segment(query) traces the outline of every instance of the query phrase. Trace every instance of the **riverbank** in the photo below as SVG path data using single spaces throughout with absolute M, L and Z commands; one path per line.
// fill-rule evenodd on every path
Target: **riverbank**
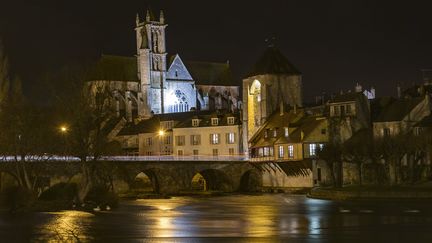
M 306 195 L 310 198 L 328 200 L 386 200 L 390 199 L 405 200 L 432 200 L 432 187 L 410 186 L 349 186 L 340 188 L 326 187 L 322 187 L 314 188 Z

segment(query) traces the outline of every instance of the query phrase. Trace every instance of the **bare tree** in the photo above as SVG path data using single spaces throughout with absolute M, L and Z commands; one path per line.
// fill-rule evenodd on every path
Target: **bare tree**
M 69 125 L 68 139 L 71 155 L 80 158 L 82 178 L 78 194 L 78 199 L 83 202 L 88 193 L 97 181 L 95 170 L 97 169 L 96 162 L 100 160 L 101 156 L 107 154 L 110 142 L 107 138 L 107 131 L 105 131 L 105 126 L 110 119 L 114 118 L 113 105 L 111 104 L 112 98 L 110 91 L 103 83 L 87 82 L 88 68 L 68 68 L 53 77 L 57 85 L 54 90 L 54 95 L 58 104 L 59 111 L 64 119 L 65 123 Z
M 341 187 L 343 179 L 342 178 L 342 145 L 339 143 L 335 142 L 332 142 L 325 144 L 325 146 L 317 151 L 317 157 L 320 159 L 325 161 L 328 168 L 329 168 L 332 178 L 333 186 L 336 187 Z

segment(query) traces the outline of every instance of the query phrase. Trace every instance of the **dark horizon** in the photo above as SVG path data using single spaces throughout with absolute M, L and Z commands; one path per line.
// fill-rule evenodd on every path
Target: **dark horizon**
M 0 11 L 0 36 L 4 40 L 13 70 L 22 77 L 26 93 L 31 96 L 41 88 L 36 78 L 45 72 L 55 70 L 68 63 L 94 59 L 103 54 L 109 54 L 131 56 L 135 54 L 135 16 L 138 11 L 142 19 L 148 6 L 158 15 L 159 9 L 163 9 L 167 20 L 167 44 L 169 55 L 179 53 L 184 60 L 225 62 L 229 60 L 237 81 L 241 84 L 241 79 L 252 67 L 267 46 L 265 39 L 275 36 L 278 48 L 303 74 L 303 91 L 306 103 L 322 92 L 333 93 L 354 88 L 358 81 L 365 88 L 375 87 L 379 96 L 395 95 L 397 82 L 405 87 L 421 82 L 421 69 L 432 67 L 429 57 L 432 53 L 432 34 L 429 30 L 428 10 L 432 4 L 425 1 L 407 4 L 391 2 L 359 1 L 345 1 L 315 2 L 274 0 L 263 2 L 233 2 L 228 1 L 206 2 L 193 0 L 183 1 L 131 1 L 121 4 L 104 1 L 75 1 L 71 3 L 60 3 L 51 0 L 40 3 L 20 0 L 6 2 Z

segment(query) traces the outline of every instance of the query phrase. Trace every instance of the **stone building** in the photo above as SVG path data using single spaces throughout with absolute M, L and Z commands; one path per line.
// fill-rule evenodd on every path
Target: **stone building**
M 193 110 L 208 110 L 227 109 L 235 112 L 239 107 L 239 86 L 234 83 L 228 62 L 224 63 L 190 62 L 185 64 L 178 54 L 168 57 L 166 46 L 166 36 L 165 32 L 167 25 L 162 10 L 158 19 L 148 10 L 145 19 L 141 20 L 137 14 L 136 23 L 136 57 L 111 56 L 103 55 L 89 73 L 88 78 L 90 85 L 108 87 L 112 94 L 117 115 L 125 117 L 130 122 L 136 118 L 143 119 L 148 119 L 154 114 L 160 114 L 186 112 Z
M 191 117 L 176 125 L 173 130 L 174 144 L 174 154 L 178 156 L 196 156 L 199 158 L 204 158 L 209 156 L 214 157 L 225 157 L 223 158 L 238 156 L 242 153 L 242 148 L 241 123 L 239 114 L 228 113 L 222 114 L 213 113 L 208 115 L 202 115 L 198 114 Z
M 264 123 L 274 111 L 276 111 L 281 103 L 285 105 L 296 106 L 302 106 L 302 77 L 300 71 L 289 62 L 278 49 L 270 45 L 254 66 L 248 77 L 243 80 L 243 134 L 245 134 L 244 145 L 245 150 L 248 147 L 247 142 Z

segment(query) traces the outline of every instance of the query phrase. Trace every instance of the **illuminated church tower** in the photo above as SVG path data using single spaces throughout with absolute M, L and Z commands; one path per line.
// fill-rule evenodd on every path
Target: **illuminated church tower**
M 156 114 L 164 113 L 164 89 L 166 89 L 165 79 L 166 80 L 167 57 L 165 35 L 165 31 L 166 25 L 163 11 L 160 12 L 159 20 L 156 20 L 152 13 L 147 10 L 145 21 L 141 22 L 138 15 L 136 21 L 137 53 L 138 71 L 138 75 L 140 82 L 140 91 L 139 98 L 142 103 L 142 107 L 138 108 L 140 117 L 150 117 L 152 112 Z

